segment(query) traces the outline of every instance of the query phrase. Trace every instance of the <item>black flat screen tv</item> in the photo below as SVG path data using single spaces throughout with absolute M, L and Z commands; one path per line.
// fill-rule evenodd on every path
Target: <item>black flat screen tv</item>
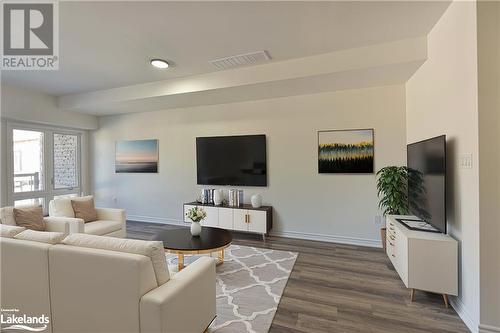
M 221 185 L 244 186 L 267 186 L 267 168 L 266 135 L 246 135 L 243 136 L 196 137 L 197 183 L 200 185 Z
M 446 137 L 444 135 L 407 145 L 407 165 L 409 169 L 408 195 L 409 209 L 411 214 L 430 224 L 443 233 L 447 233 L 446 200 Z

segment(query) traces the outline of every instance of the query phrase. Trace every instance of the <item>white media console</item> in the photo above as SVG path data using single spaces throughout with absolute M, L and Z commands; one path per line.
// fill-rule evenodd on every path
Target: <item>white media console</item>
M 446 307 L 448 307 L 448 295 L 458 295 L 458 242 L 450 236 L 446 234 L 411 230 L 396 220 L 399 219 L 417 219 L 413 216 L 387 216 L 386 252 L 396 270 L 407 288 L 411 288 L 411 300 L 413 301 L 415 297 L 415 291 L 420 290 L 442 294 Z
M 194 207 L 203 207 L 207 215 L 202 225 L 238 231 L 248 232 L 261 234 L 264 238 L 272 227 L 272 206 L 262 206 L 258 208 L 254 208 L 250 205 L 244 205 L 236 207 L 228 206 L 217 206 L 210 204 L 203 204 L 194 202 L 184 204 L 184 221 L 189 223 L 190 221 L 186 216 L 187 211 Z

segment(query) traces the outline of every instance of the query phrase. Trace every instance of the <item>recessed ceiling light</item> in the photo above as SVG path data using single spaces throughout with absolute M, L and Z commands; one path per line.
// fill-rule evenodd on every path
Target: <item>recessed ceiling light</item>
M 151 59 L 150 62 L 150 64 L 156 68 L 163 69 L 165 69 L 169 67 L 169 66 L 168 62 L 162 59 Z

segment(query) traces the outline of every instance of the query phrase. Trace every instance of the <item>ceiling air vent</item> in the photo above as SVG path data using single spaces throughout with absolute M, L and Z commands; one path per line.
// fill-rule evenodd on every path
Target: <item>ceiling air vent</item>
M 217 68 L 221 70 L 233 68 L 241 66 L 245 66 L 252 65 L 262 62 L 267 61 L 271 59 L 267 52 L 268 51 L 259 51 L 255 52 L 227 57 L 212 60 L 208 62 Z

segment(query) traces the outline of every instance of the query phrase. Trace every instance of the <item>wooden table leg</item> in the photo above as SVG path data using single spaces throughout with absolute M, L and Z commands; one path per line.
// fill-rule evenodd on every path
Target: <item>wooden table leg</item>
M 411 301 L 413 302 L 415 299 L 415 289 L 411 289 Z
M 222 264 L 224 261 L 224 249 L 222 249 L 219 254 L 219 264 Z
M 449 308 L 449 301 L 448 296 L 447 294 L 443 294 L 443 298 L 445 305 L 446 308 Z
M 184 254 L 179 253 L 178 256 L 178 270 L 181 271 L 184 267 Z

